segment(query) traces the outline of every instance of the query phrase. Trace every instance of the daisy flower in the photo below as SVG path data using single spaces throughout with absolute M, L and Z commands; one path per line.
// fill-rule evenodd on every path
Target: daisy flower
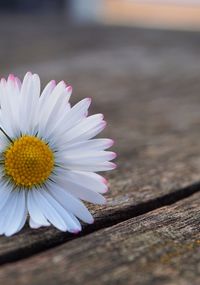
M 93 138 L 103 130 L 106 124 L 102 114 L 88 116 L 88 109 L 92 100 L 88 98 L 84 99 L 72 107 L 70 106 L 69 99 L 73 89 L 62 81 L 56 85 L 55 81 L 49 82 L 40 95 L 40 80 L 38 75 L 28 72 L 22 82 L 16 77 L 10 74 L 7 80 L 1 78 L 0 85 L 0 201 L 0 234 L 10 236 L 21 230 L 28 217 L 30 228 L 53 225 L 59 230 L 75 233 L 81 231 L 81 220 L 85 223 L 93 223 L 93 217 L 81 200 L 97 204 L 105 204 L 105 198 L 101 195 L 107 191 L 107 184 L 105 179 L 95 172 L 110 170 L 115 168 L 115 164 L 109 161 L 116 157 L 114 152 L 106 151 L 114 142 L 109 139 Z

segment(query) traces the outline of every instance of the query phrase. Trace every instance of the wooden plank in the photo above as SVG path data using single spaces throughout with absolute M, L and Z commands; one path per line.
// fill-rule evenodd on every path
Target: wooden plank
M 20 262 L 3 266 L 0 270 L 0 279 L 3 284 L 29 284 L 33 285 L 46 284 L 75 284 L 89 284 L 93 285 L 102 284 L 128 284 L 132 285 L 155 284 L 168 284 L 172 285 L 185 284 L 189 284 L 198 285 L 200 281 L 200 274 L 199 270 L 200 260 L 200 204 L 199 206 L 200 192 L 190 197 L 168 207 L 164 207 L 135 218 L 130 219 L 124 222 L 70 242 Z
M 51 29 L 46 27 L 40 30 L 40 23 L 34 30 L 32 42 L 29 34 L 28 38 L 32 43 L 38 38 L 37 44 L 30 48 L 30 53 L 42 51 L 38 57 L 36 63 L 27 66 L 22 54 L 28 55 L 26 49 L 22 48 L 23 52 L 16 62 L 16 73 L 21 73 L 30 68 L 40 73 L 45 81 L 55 75 L 57 79 L 68 78 L 74 86 L 75 101 L 86 96 L 91 96 L 94 100 L 91 112 L 103 112 L 109 124 L 104 136 L 113 137 L 116 141 L 115 149 L 118 153 L 118 169 L 107 175 L 110 182 L 110 192 L 106 195 L 109 203 L 104 207 L 95 207 L 89 206 L 96 218 L 95 224 L 86 228 L 85 233 L 116 222 L 137 214 L 139 210 L 143 211 L 141 204 L 153 200 L 156 207 L 157 199 L 170 193 L 175 193 L 188 185 L 196 183 L 200 180 L 199 138 L 199 106 L 200 100 L 199 93 L 200 85 L 199 76 L 200 70 L 198 36 L 197 34 L 175 33 L 126 29 L 102 28 L 68 29 L 68 34 L 63 38 L 66 28 L 61 27 L 61 21 L 54 28 L 52 37 L 48 42 L 47 35 L 44 40 L 49 44 L 55 39 L 56 45 L 43 57 L 46 47 L 43 43 L 43 35 L 51 33 Z M 2 263 L 17 259 L 71 239 L 72 236 L 57 231 L 51 228 L 34 231 L 26 228 L 19 234 L 10 238 L 0 237 L 0 262 Z M 190 187 L 184 191 L 190 193 L 198 190 L 198 187 Z M 58 59 L 50 59 L 58 50 Z M 27 35 L 30 28 L 24 27 L 24 31 Z M 4 28 L 0 28 L 1 35 Z M 30 62 L 36 58 L 32 56 Z M 65 50 L 60 47 L 64 44 Z M 38 63 L 42 58 L 44 62 Z M 89 38 L 87 44 L 85 38 Z M 19 44 L 16 50 L 20 50 Z M 1 53 L 0 58 L 5 56 Z M 18 66 L 21 61 L 22 67 Z M 9 39 L 7 44 L 11 44 Z

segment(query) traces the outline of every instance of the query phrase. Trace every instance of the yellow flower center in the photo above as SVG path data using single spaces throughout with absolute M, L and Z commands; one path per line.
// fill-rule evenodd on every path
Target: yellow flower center
M 18 139 L 14 141 L 4 153 L 5 161 L 4 160 L 5 166 L 5 171 L 8 176 L 10 176 L 17 186 L 31 187 L 34 185 L 38 185 L 44 182 L 50 175 L 53 169 L 54 165 L 54 159 L 53 152 L 45 142 L 40 139 L 36 137 L 30 136 L 23 136 Z

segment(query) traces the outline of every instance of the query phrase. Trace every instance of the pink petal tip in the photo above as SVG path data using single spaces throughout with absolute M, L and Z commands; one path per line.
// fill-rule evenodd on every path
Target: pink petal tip
M 79 234 L 81 230 L 76 230 L 78 231 L 73 231 L 72 234 L 77 235 Z
M 66 87 L 67 91 L 71 93 L 72 91 L 72 86 L 70 85 Z
M 110 139 L 110 147 L 114 145 L 115 141 L 112 139 Z
M 64 80 L 60 81 L 65 85 L 66 88 L 67 86 L 67 85 L 65 81 Z
M 15 81 L 15 76 L 13 74 L 9 74 L 8 79 L 9 80 Z
M 112 157 L 112 159 L 115 159 L 117 157 L 117 153 L 113 152 Z
M 102 123 L 101 123 L 103 128 L 105 128 L 107 126 L 107 122 L 106 121 L 102 121 Z
M 109 163 L 112 165 L 112 169 L 116 169 L 117 165 L 115 163 L 111 162 Z
M 106 185 L 108 185 L 108 180 L 103 177 L 102 178 L 102 182 Z

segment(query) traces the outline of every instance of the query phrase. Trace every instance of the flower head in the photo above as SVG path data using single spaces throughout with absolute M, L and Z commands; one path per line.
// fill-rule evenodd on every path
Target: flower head
M 106 124 L 102 114 L 88 116 L 88 109 L 92 100 L 86 98 L 81 101 L 71 108 L 69 101 L 72 91 L 72 86 L 68 86 L 62 81 L 56 85 L 55 81 L 49 82 L 40 95 L 40 80 L 38 75 L 29 73 L 25 75 L 22 83 L 17 77 L 10 75 L 7 80 L 1 78 L 0 87 L 0 207 L 0 233 L 9 236 L 21 230 L 29 215 L 29 224 L 31 228 L 53 225 L 60 230 L 76 233 L 81 230 L 80 220 L 86 223 L 93 223 L 93 217 L 81 200 L 97 204 L 105 204 L 105 198 L 101 195 L 107 191 L 106 180 L 96 172 L 114 169 L 116 165 L 109 161 L 115 158 L 115 153 L 106 150 L 114 143 L 109 139 L 93 138 L 104 129 Z

